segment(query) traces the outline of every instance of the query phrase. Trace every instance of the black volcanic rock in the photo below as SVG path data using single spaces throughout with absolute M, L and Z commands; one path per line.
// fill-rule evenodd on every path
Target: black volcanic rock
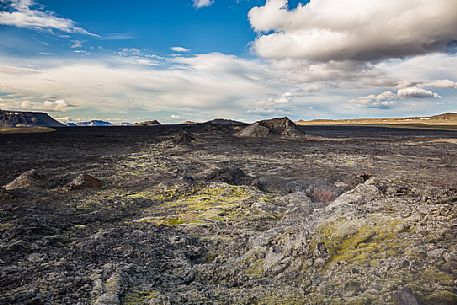
M 241 137 L 265 138 L 270 137 L 295 138 L 299 138 L 305 136 L 305 134 L 296 124 L 286 117 L 284 118 L 276 118 L 267 120 L 259 121 L 246 127 L 237 134 Z
M 246 125 L 245 123 L 229 119 L 217 118 L 210 121 L 206 122 L 206 124 L 219 125 Z
M 54 119 L 46 113 L 38 112 L 24 112 L 14 111 L 0 110 L 0 127 L 62 127 L 66 126 Z
M 241 185 L 249 182 L 253 179 L 245 174 L 246 173 L 237 167 L 222 167 L 224 168 L 219 168 L 209 173 L 206 178 L 210 181 L 216 181 L 225 182 L 229 184 L 236 185 Z
M 134 124 L 134 126 L 150 126 L 161 125 L 161 123 L 157 120 L 149 120 L 151 121 L 147 121 L 139 123 Z
M 174 137 L 172 141 L 173 141 L 174 144 L 189 144 L 197 139 L 191 134 L 183 130 L 180 130 Z

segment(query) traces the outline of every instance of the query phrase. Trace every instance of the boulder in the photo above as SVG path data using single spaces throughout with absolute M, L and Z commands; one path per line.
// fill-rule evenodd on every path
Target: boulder
M 32 188 L 43 189 L 48 187 L 48 181 L 43 175 L 39 174 L 37 170 L 33 169 L 23 173 L 18 177 L 11 182 L 4 186 L 5 190 L 30 189 Z
M 217 169 L 209 173 L 209 174 L 206 178 L 208 179 L 206 180 L 214 181 L 225 182 L 229 184 L 236 185 L 246 184 L 250 179 L 250 177 L 245 174 L 240 168 L 236 167 L 225 167 L 223 168 Z
M 81 174 L 72 181 L 65 186 L 65 189 L 70 190 L 76 190 L 94 188 L 101 188 L 102 186 L 102 182 L 98 179 L 86 174 Z
M 394 295 L 395 304 L 398 305 L 419 305 L 419 303 L 415 297 L 410 289 L 406 288 L 404 289 L 399 289 Z

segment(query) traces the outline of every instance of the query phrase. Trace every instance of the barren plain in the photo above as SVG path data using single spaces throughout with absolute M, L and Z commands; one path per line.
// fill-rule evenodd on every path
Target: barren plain
M 456 131 L 396 129 L 376 127 L 312 126 L 300 127 L 307 135 L 300 139 L 264 138 L 243 138 L 233 135 L 237 131 L 226 126 L 164 125 L 151 127 L 59 128 L 51 133 L 0 135 L 0 184 L 5 186 L 0 192 L 0 304 L 359 304 L 446 305 L 457 304 L 457 149 Z

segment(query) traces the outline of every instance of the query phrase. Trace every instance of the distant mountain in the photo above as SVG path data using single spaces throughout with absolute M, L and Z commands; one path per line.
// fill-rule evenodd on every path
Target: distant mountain
M 109 122 L 100 120 L 93 120 L 86 122 L 82 122 L 76 123 L 77 126 L 88 127 L 98 127 L 113 126 L 113 124 Z
M 0 110 L 0 127 L 66 127 L 46 113 L 38 112 L 24 112 L 16 111 Z

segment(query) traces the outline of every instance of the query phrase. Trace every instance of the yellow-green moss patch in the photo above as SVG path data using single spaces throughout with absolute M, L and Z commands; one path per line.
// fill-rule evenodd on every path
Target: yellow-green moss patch
M 174 200 L 166 201 L 162 205 L 146 210 L 153 215 L 143 217 L 135 222 L 146 222 L 153 223 L 157 225 L 166 225 L 170 226 L 177 225 L 200 225 L 213 222 L 222 221 L 236 221 L 244 218 L 250 213 L 248 208 L 243 202 L 256 194 L 248 188 L 240 186 L 234 186 L 226 184 L 214 184 L 195 191 L 190 194 L 182 196 Z M 168 197 L 173 196 L 175 194 L 166 196 Z
M 366 220 L 354 220 L 348 221 L 345 219 L 339 219 L 322 224 L 318 229 L 318 236 L 316 242 L 312 245 L 316 246 L 319 242 L 323 243 L 330 256 L 328 263 L 343 261 L 362 264 L 366 262 L 376 266 L 378 259 L 394 256 L 398 254 L 399 249 L 402 245 L 398 239 L 398 225 L 401 221 L 394 218 L 372 217 Z
M 148 304 L 148 301 L 153 300 L 158 298 L 160 292 L 152 290 L 154 291 L 134 291 L 129 293 L 125 296 L 123 304 L 126 305 L 135 305 Z

